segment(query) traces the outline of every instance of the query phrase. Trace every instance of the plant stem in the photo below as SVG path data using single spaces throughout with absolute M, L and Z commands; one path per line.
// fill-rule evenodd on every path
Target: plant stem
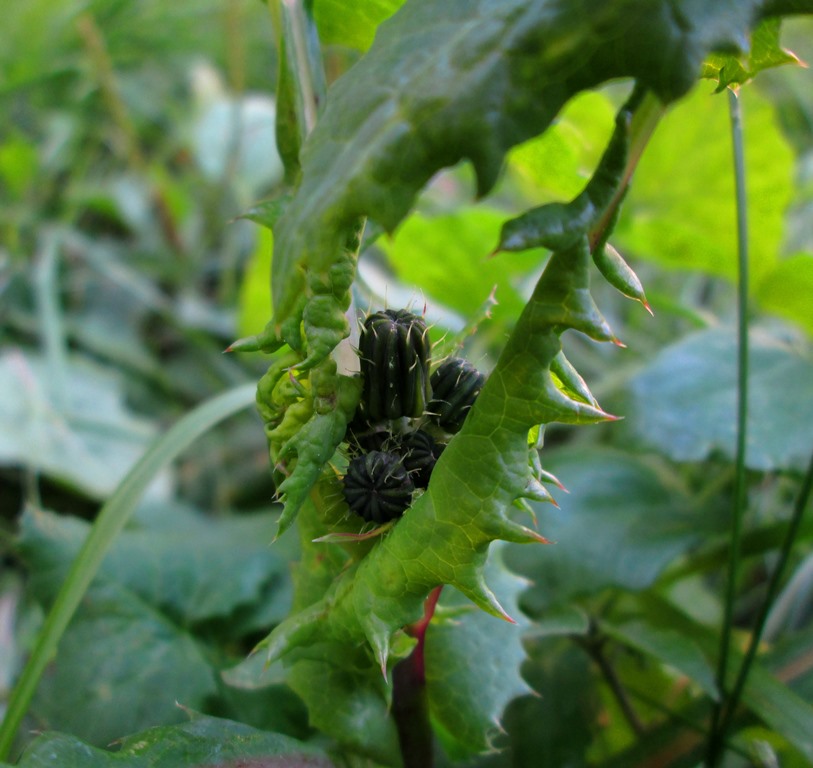
M 425 673 L 425 642 L 426 632 L 435 610 L 442 588 L 439 586 L 434 588 L 425 601 L 423 618 L 407 629 L 408 633 L 417 639 L 417 643 L 410 656 L 397 664 L 393 670 L 393 701 L 392 710 L 398 733 L 404 768 L 433 768 L 433 739 L 429 715 Z
M 746 505 L 745 460 L 747 437 L 748 377 L 748 232 L 744 153 L 741 112 L 739 100 L 735 92 L 729 89 L 729 107 L 731 126 L 736 192 L 738 278 L 737 295 L 737 334 L 738 338 L 736 439 L 735 487 L 723 622 L 720 641 L 716 679 L 721 699 L 713 706 L 706 761 L 707 768 L 715 768 L 722 756 L 725 734 L 721 721 L 722 711 L 731 705 L 727 684 L 730 646 L 733 624 L 733 611 L 740 565 L 742 519 Z
M 604 652 L 606 638 L 594 634 L 585 638 L 581 638 L 579 642 L 598 667 L 617 702 L 624 716 L 634 733 L 639 737 L 645 732 L 645 728 L 633 706 L 625 689 L 617 673 Z
M 782 578 L 808 502 L 813 488 L 813 455 L 801 486 L 780 552 L 779 559 L 772 573 L 764 600 L 761 606 L 749 644 L 719 724 L 720 740 L 724 739 L 747 680 L 748 674 L 757 652 L 768 615 L 778 593 Z

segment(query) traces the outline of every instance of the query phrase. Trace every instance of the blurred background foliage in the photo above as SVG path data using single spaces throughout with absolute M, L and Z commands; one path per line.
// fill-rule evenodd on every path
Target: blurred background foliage
M 276 39 L 267 6 L 248 0 L 49 0 L 6 3 L 0 77 L 0 505 L 4 562 L 0 585 L 0 692 L 10 687 L 51 599 L 96 511 L 153 438 L 195 404 L 233 384 L 256 380 L 268 363 L 257 356 L 221 353 L 235 338 L 260 331 L 270 317 L 269 280 L 272 234 L 240 216 L 279 190 L 283 172 L 274 141 Z M 735 390 L 735 223 L 727 106 L 707 80 L 663 119 L 640 164 L 613 242 L 642 276 L 655 317 L 596 281 L 599 304 L 627 349 L 607 348 L 568 334 L 568 353 L 606 409 L 625 421 L 587 428 L 550 427 L 542 459 L 571 492 L 539 511 L 539 529 L 557 545 L 541 549 L 507 547 L 505 561 L 534 584 L 521 595 L 528 623 L 524 676 L 543 698 L 521 697 L 508 706 L 500 754 L 472 760 L 475 765 L 636 765 L 657 748 L 675 765 L 695 763 L 704 695 L 714 696 L 713 665 L 732 490 Z M 246 412 L 202 439 L 156 482 L 88 595 L 30 712 L 28 729 L 61 729 L 99 746 L 145 727 L 184 720 L 174 703 L 300 738 L 312 737 L 302 703 L 273 668 L 260 690 L 222 677 L 288 609 L 292 536 L 270 546 L 276 512 L 263 431 L 256 414 Z M 751 224 L 752 356 L 746 568 L 734 614 L 741 629 L 752 619 L 813 443 L 813 87 L 804 68 L 785 67 L 764 72 L 742 90 Z M 496 192 L 475 204 L 469 167 L 452 168 L 436 177 L 398 233 L 370 244 L 360 260 L 356 299 L 359 309 L 410 306 L 426 313 L 436 339 L 468 329 L 493 294 L 498 304 L 466 340 L 467 357 L 488 371 L 545 262 L 544 251 L 491 257 L 501 221 L 524 207 L 577 194 L 601 154 L 625 85 L 575 98 L 547 134 L 513 150 Z M 813 765 L 813 749 L 803 731 L 813 711 L 813 525 L 807 520 L 792 560 L 792 574 L 770 616 L 763 664 L 790 688 L 756 675 L 737 728 L 743 764 Z M 371 42 L 376 25 L 401 3 L 383 0 L 347 4 L 316 1 L 329 81 L 344 73 Z M 813 60 L 813 24 L 807 19 L 786 22 L 782 42 L 804 60 Z

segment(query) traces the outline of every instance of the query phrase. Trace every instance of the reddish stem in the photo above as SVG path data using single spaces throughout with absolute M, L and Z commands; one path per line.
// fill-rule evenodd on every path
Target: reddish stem
M 426 690 L 425 661 L 425 641 L 427 629 L 434 614 L 443 585 L 433 589 L 424 603 L 424 617 L 405 629 L 418 642 L 409 657 L 398 663 L 393 670 L 393 705 L 392 710 L 399 736 L 404 768 L 431 768 L 433 764 L 433 743 Z

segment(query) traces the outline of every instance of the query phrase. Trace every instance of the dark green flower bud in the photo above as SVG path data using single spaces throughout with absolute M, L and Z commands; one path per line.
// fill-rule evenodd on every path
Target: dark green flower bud
M 445 360 L 431 376 L 432 398 L 427 410 L 433 421 L 448 432 L 455 433 L 460 430 L 469 411 L 479 394 L 487 378 L 465 359 L 452 357 Z
M 403 435 L 398 442 L 396 449 L 417 488 L 427 488 L 433 468 L 442 449 L 435 441 L 431 435 L 421 429 Z
M 426 325 L 422 318 L 405 310 L 387 310 L 372 314 L 365 320 L 359 344 L 363 385 L 362 406 L 365 418 L 372 422 L 405 417 L 416 418 L 423 413 L 431 395 L 428 368 L 431 350 Z
M 377 451 L 373 451 L 364 455 L 352 459 L 343 481 L 343 493 L 350 509 L 367 521 L 381 524 L 400 517 L 410 505 L 415 486 L 400 457 L 393 453 Z

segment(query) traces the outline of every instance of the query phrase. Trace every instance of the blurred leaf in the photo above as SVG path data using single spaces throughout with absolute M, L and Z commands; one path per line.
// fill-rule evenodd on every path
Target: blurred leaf
M 612 587 L 638 591 L 650 586 L 665 567 L 701 537 L 706 523 L 693 511 L 691 501 L 678 487 L 665 481 L 657 471 L 630 454 L 595 448 L 581 448 L 552 452 L 547 457 L 545 468 L 556 473 L 571 493 L 558 499 L 561 508 L 539 507 L 540 531 L 554 543 L 543 548 L 511 547 L 505 556 L 509 567 L 531 580 L 533 586 L 523 595 L 522 604 L 534 616 L 543 616 L 548 607 Z
M 394 271 L 401 282 L 417 287 L 449 308 L 466 315 L 475 314 L 496 285 L 497 305 L 491 309 L 496 324 L 504 323 L 520 314 L 527 297 L 523 293 L 530 290 L 545 261 L 546 251 L 535 249 L 516 254 L 500 254 L 494 257 L 489 256 L 498 243 L 500 228 L 507 216 L 495 209 L 479 206 L 444 215 L 431 217 L 415 214 L 405 221 L 392 239 L 381 238 L 377 244 L 387 255 Z
M 569 200 L 580 193 L 598 162 L 613 130 L 616 110 L 608 97 L 601 92 L 583 92 L 571 99 L 547 131 L 511 150 L 506 158 L 508 171 L 518 178 L 529 195 L 536 199 L 541 194 L 562 200 Z
M 97 745 L 105 745 L 124 734 L 155 725 L 182 721 L 185 716 L 178 704 L 201 709 L 208 698 L 217 692 L 214 670 L 195 639 L 121 585 L 109 583 L 91 588 L 61 642 L 58 656 L 43 679 L 32 702 L 32 713 L 43 728 L 68 732 Z
M 278 515 L 270 513 L 211 520 L 180 505 L 163 503 L 154 505 L 150 512 L 153 522 L 144 523 L 144 513 L 117 537 L 100 570 L 100 579 L 121 584 L 152 606 L 166 612 L 183 625 L 228 616 L 239 609 L 273 597 L 277 607 L 277 620 L 282 618 L 289 602 L 287 570 L 288 562 L 283 547 L 270 547 Z M 22 518 L 19 549 L 31 573 L 31 586 L 40 601 L 51 603 L 91 527 L 84 521 L 43 511 L 29 511 Z
M 525 581 L 508 572 L 502 562 L 499 548 L 493 547 L 486 570 L 486 577 L 499 602 L 518 623 L 498 622 L 482 611 L 476 609 L 458 592 L 447 588 L 441 596 L 441 608 L 465 607 L 465 612 L 448 622 L 435 620 L 430 624 L 426 637 L 426 678 L 430 712 L 433 722 L 440 727 L 445 748 L 453 756 L 485 751 L 499 731 L 503 711 L 510 700 L 528 692 L 528 687 L 520 675 L 520 667 L 526 655 L 521 641 L 523 627 L 528 625 L 518 607 L 517 596 L 527 585 Z
M 396 11 L 403 4 L 404 0 L 355 0 L 351 4 L 341 0 L 315 0 L 314 14 L 322 43 L 344 45 L 364 51 L 371 45 L 378 25 Z
M 19 198 L 23 196 L 33 182 L 39 166 L 39 160 L 36 147 L 22 138 L 10 138 L 0 145 L 0 180 L 13 197 Z
M 193 129 L 193 150 L 197 162 L 207 178 L 213 182 L 233 181 L 237 183 L 248 199 L 254 198 L 281 180 L 283 175 L 283 164 L 276 147 L 275 132 L 276 109 L 273 100 L 266 96 L 250 95 L 237 99 L 224 95 L 212 100 L 204 106 Z
M 636 405 L 629 417 L 630 426 L 647 442 L 675 461 L 703 461 L 716 450 L 732 460 L 735 452 L 736 364 L 736 338 L 733 330 L 714 328 L 693 334 L 664 349 L 631 382 Z M 804 467 L 813 449 L 810 425 L 813 421 L 813 362 L 765 331 L 755 329 L 750 332 L 747 467 L 763 471 Z
M 738 56 L 730 54 L 712 54 L 704 64 L 701 77 L 718 81 L 717 92 L 721 91 L 728 87 L 742 84 L 752 79 L 762 70 L 787 64 L 800 64 L 798 58 L 792 53 L 781 46 L 779 41 L 781 20 L 777 17 L 763 19 L 752 32 L 750 50 L 746 56 Z
M 673 268 L 692 269 L 733 279 L 736 273 L 736 229 L 733 167 L 727 99 L 709 94 L 701 86 L 662 120 L 640 161 L 614 237 L 615 245 L 633 252 L 636 257 L 650 259 Z M 793 154 L 779 129 L 773 107 L 754 89 L 746 89 L 741 95 L 744 125 L 750 256 L 749 266 L 755 285 L 776 265 L 784 234 L 785 213 L 793 193 Z
M 257 233 L 256 245 L 247 266 L 240 290 L 239 305 L 238 331 L 240 338 L 259 333 L 266 325 L 272 316 L 271 295 L 271 267 L 273 247 L 273 235 L 271 229 L 260 227 Z
M 0 391 L 5 394 L 0 402 L 0 463 L 24 465 L 74 487 L 91 497 L 102 498 L 109 495 L 146 448 L 155 432 L 152 423 L 131 414 L 125 407 L 121 378 L 110 370 L 88 360 L 76 357 L 69 359 L 63 380 L 57 377 L 43 358 L 18 351 L 8 351 L 0 356 Z
M 52 768 L 57 764 L 62 768 L 105 768 L 110 766 L 128 768 L 212 768 L 215 764 L 224 768 L 239 768 L 244 765 L 259 768 L 288 765 L 306 768 L 329 768 L 333 765 L 320 750 L 283 735 L 259 731 L 242 724 L 192 713 L 192 721 L 181 725 L 157 727 L 124 739 L 115 753 L 90 748 L 74 737 L 53 733 L 42 734 L 28 749 L 19 763 L 19 768 Z
M 757 298 L 762 308 L 798 324 L 813 337 L 813 307 L 810 302 L 813 295 L 813 254 L 798 254 L 781 261 L 764 278 L 757 287 Z
M 674 630 L 654 626 L 643 620 L 632 620 L 620 624 L 602 623 L 601 627 L 609 636 L 626 645 L 644 653 L 671 667 L 699 685 L 705 693 L 715 700 L 719 698 L 713 668 L 697 644 L 690 638 Z

